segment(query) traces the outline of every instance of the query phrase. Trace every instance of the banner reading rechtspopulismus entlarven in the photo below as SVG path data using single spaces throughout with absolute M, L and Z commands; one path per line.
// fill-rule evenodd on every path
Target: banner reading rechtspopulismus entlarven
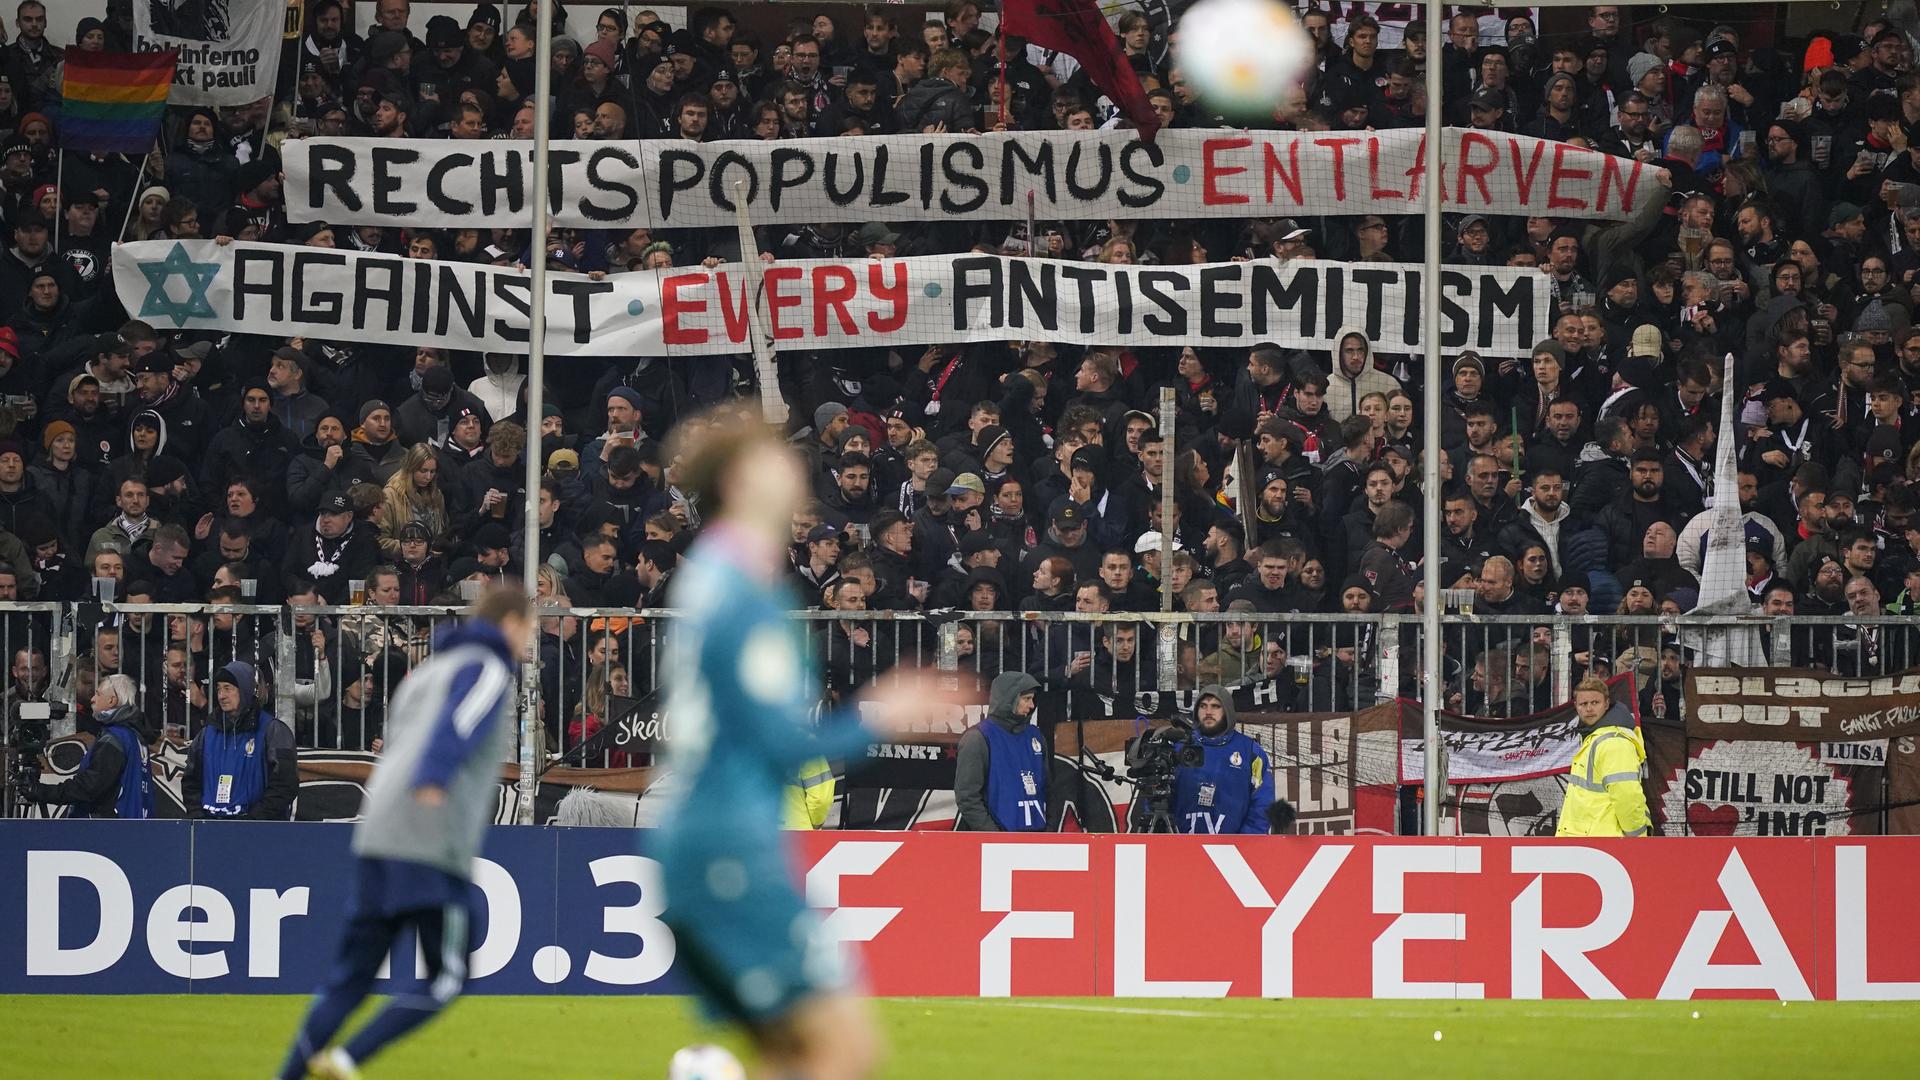
M 1360 329 L 1384 352 L 1418 351 L 1429 328 L 1437 325 L 1444 349 L 1523 357 L 1549 331 L 1553 314 L 1548 278 L 1536 269 L 1451 266 L 1442 273 L 1443 307 L 1436 320 L 1421 312 L 1421 267 L 1411 264 L 1265 260 L 1172 267 L 1113 265 L 964 254 L 895 259 L 780 262 L 755 269 L 764 281 L 765 330 L 777 348 L 826 349 L 1020 339 L 1133 347 L 1160 345 L 1244 347 L 1267 341 L 1291 348 L 1328 349 L 1343 328 Z M 478 351 L 522 352 L 528 340 L 529 274 L 512 269 L 296 246 L 202 241 L 145 241 L 115 247 L 115 284 L 129 313 L 163 328 L 212 329 L 287 337 L 368 339 Z M 725 355 L 751 351 L 750 270 L 734 265 L 629 273 L 600 278 L 556 273 L 549 282 L 547 349 L 555 355 Z
M 734 226 L 737 183 L 755 223 L 818 222 L 1245 218 L 1408 213 L 1420 207 L 1427 160 L 1424 131 L 1312 132 L 1173 129 L 1147 144 L 1125 131 L 839 137 L 786 141 L 559 141 L 551 144 L 549 183 L 551 213 L 559 226 L 603 228 Z M 284 146 L 287 212 L 296 221 L 424 227 L 489 227 L 530 222 L 532 143 L 521 140 L 468 141 L 321 138 L 289 141 Z M 1449 212 L 1568 218 L 1623 218 L 1658 194 L 1653 166 L 1587 148 L 1510 133 L 1448 128 L 1444 144 L 1442 198 Z

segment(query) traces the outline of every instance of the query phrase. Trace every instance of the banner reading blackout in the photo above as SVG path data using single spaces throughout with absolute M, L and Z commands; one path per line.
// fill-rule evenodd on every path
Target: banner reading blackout
M 1920 831 L 1920 671 L 1860 678 L 1804 669 L 1695 668 L 1686 674 L 1686 758 L 1659 768 L 1663 802 L 1669 816 L 1684 812 L 1690 832 L 1699 835 L 1841 835 L 1882 832 L 1909 835 Z
M 971 221 L 1172 218 L 1258 218 L 1300 215 L 1405 214 L 1420 204 L 1426 157 L 1424 131 L 1306 132 L 1173 129 L 1148 145 L 1124 131 L 838 137 L 790 141 L 556 141 L 550 153 L 550 204 L 559 226 L 628 229 L 735 225 L 735 184 L 742 185 L 753 222 Z M 296 221 L 424 227 L 490 227 L 529 219 L 532 145 L 524 141 L 451 141 L 320 138 L 289 141 L 283 149 L 289 216 Z M 1656 191 L 1652 166 L 1594 150 L 1517 134 L 1447 128 L 1441 196 L 1450 212 L 1574 218 L 1625 218 Z
M 1175 267 L 1092 264 L 967 254 L 849 262 L 811 260 L 776 263 L 759 270 L 765 328 L 776 348 L 817 350 L 1017 339 L 1100 345 L 1249 347 L 1265 341 L 1300 349 L 1330 349 L 1341 327 L 1358 327 L 1382 352 L 1417 352 L 1429 327 L 1438 325 L 1443 349 L 1472 348 L 1487 356 L 1522 357 L 1549 331 L 1553 314 L 1547 275 L 1527 268 L 1456 267 L 1443 270 L 1438 320 L 1420 310 L 1422 268 L 1411 264 L 1268 260 Z M 511 269 L 295 246 L 201 241 L 144 241 L 116 246 L 115 285 L 128 312 L 161 327 L 336 339 L 366 338 L 463 350 L 521 352 L 528 343 L 530 276 Z M 736 265 L 623 274 L 594 280 L 576 274 L 550 278 L 547 347 L 551 355 L 726 355 L 751 351 L 749 300 L 755 271 Z

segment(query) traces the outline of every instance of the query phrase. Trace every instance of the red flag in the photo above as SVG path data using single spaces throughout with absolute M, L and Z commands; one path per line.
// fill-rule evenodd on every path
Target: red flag
M 1160 124 L 1149 104 L 1144 89 L 1095 0 L 1003 0 L 1000 24 L 1002 32 L 1024 38 L 1039 46 L 1073 56 L 1096 87 L 1112 100 L 1135 125 L 1144 139 L 1151 141 Z

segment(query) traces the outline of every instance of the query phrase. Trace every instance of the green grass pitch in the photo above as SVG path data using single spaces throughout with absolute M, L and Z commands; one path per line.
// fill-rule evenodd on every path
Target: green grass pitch
M 1915 1076 L 1920 1058 L 1920 1004 L 1729 1002 L 1431 1002 L 918 998 L 877 1001 L 892 1051 L 885 1077 L 966 1080 L 1265 1077 L 1294 1078 L 1382 1077 L 1554 1080 L 1566 1076 L 1668 1076 L 1696 1080 L 1837 1076 L 1861 1078 Z M 25 1078 L 180 1077 L 186 1080 L 257 1080 L 270 1075 L 304 1007 L 303 998 L 206 996 L 0 997 L 0 1057 L 7 1075 Z M 695 1041 L 719 1041 L 741 1050 L 738 1038 L 699 1025 L 685 999 L 654 997 L 469 997 L 431 1026 L 371 1065 L 368 1080 L 525 1080 L 528 1076 L 659 1080 L 674 1049 Z

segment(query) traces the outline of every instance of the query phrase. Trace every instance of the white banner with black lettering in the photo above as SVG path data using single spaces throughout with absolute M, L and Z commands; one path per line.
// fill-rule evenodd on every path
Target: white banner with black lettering
M 742 185 L 755 223 L 967 220 L 1081 220 L 1156 218 L 1259 218 L 1296 215 L 1405 214 L 1419 208 L 1426 157 L 1424 131 L 1312 132 L 1171 129 L 1150 145 L 1123 131 L 841 137 L 782 141 L 559 141 L 551 144 L 550 201 L 557 225 L 604 228 L 734 226 L 734 185 Z M 288 212 L 293 220 L 423 227 L 488 227 L 528 221 L 532 147 L 529 142 L 318 138 L 288 141 L 283 148 Z M 1656 188 L 1652 167 L 1599 151 L 1510 133 L 1447 128 L 1442 196 L 1450 212 L 1574 218 L 1624 218 Z
M 285 4 L 253 0 L 133 0 L 134 50 L 148 52 L 178 49 L 178 61 L 168 101 L 171 105 L 244 106 L 273 94 L 287 15 Z
M 1328 349 L 1341 326 L 1357 326 L 1384 352 L 1417 352 L 1432 321 L 1420 311 L 1422 268 L 1411 264 L 1268 260 L 1175 267 L 1095 264 L 968 254 L 847 262 L 794 260 L 761 267 L 680 268 L 604 277 L 557 274 L 550 280 L 547 347 L 555 355 L 723 355 L 749 351 L 748 284 L 756 270 L 763 279 L 761 309 L 776 349 L 827 349 L 1023 339 L 1125 346 L 1246 346 L 1269 341 L 1291 348 Z M 129 313 L 163 328 L 217 329 L 274 336 L 367 339 L 486 351 L 521 352 L 528 338 L 529 275 L 509 269 L 297 246 L 203 241 L 143 241 L 115 247 L 115 285 Z M 1551 327 L 1549 278 L 1533 269 L 1454 267 L 1443 271 L 1440 329 L 1444 349 L 1475 348 L 1484 355 L 1522 357 Z

